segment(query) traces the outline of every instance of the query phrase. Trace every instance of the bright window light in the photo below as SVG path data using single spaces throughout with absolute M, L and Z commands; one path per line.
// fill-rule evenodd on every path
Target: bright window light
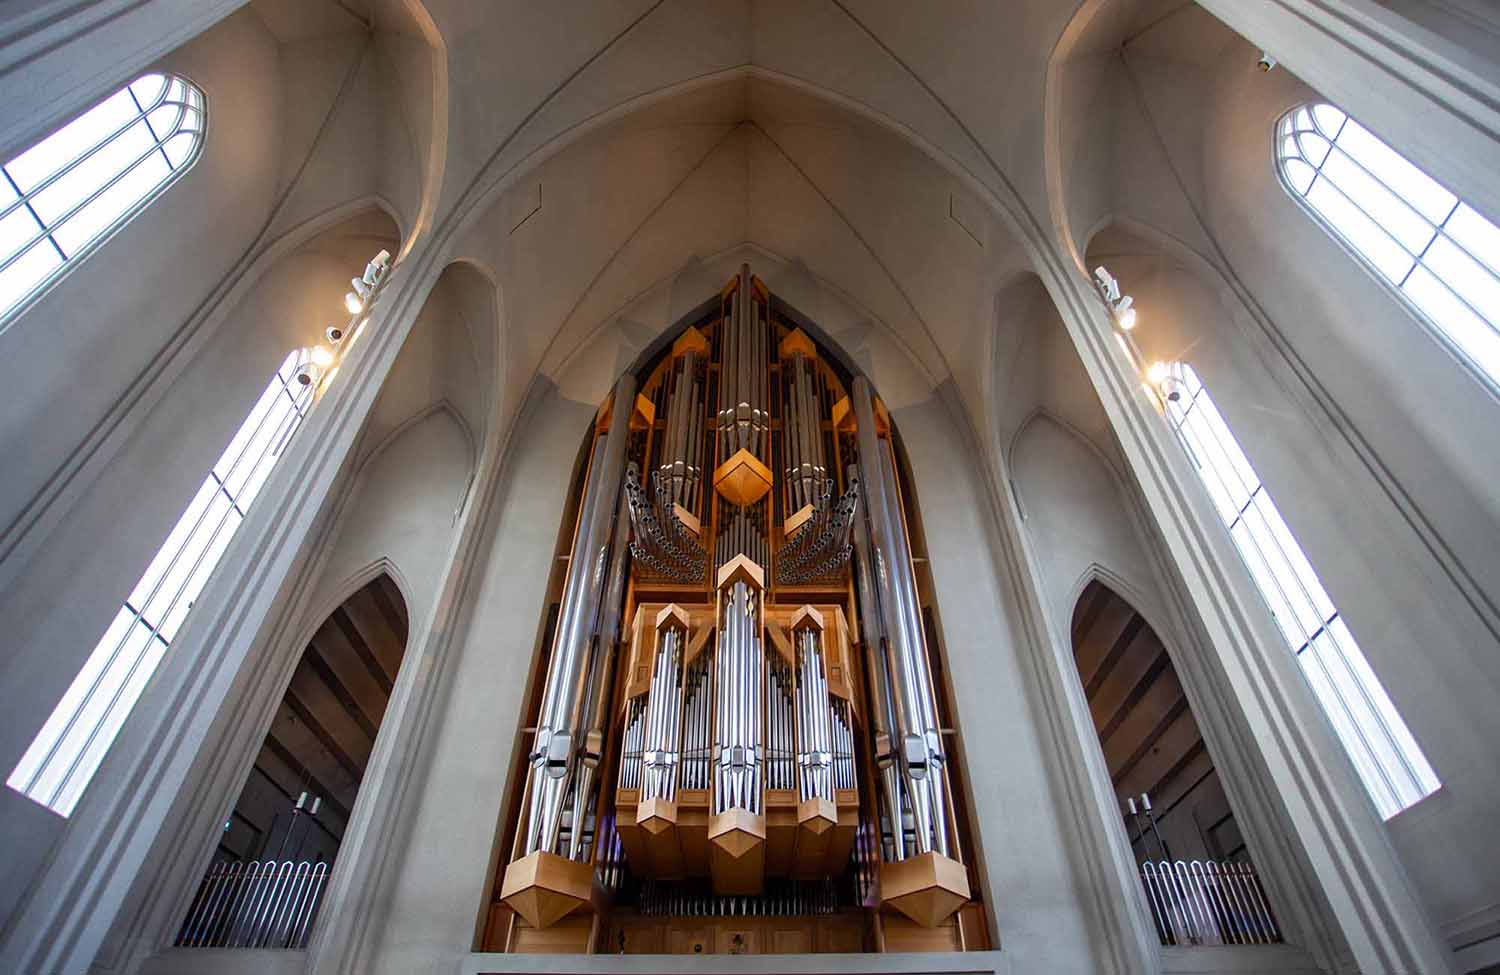
M 1440 783 L 1264 487 L 1194 371 L 1186 364 L 1174 363 L 1158 386 L 1178 398 L 1167 400 L 1168 418 L 1194 462 L 1218 511 L 1287 642 L 1383 818 L 1387 819 L 1436 790 Z
M 1333 105 L 1321 103 L 1301 106 L 1283 117 L 1277 128 L 1278 171 L 1286 188 L 1329 230 L 1343 240 L 1408 300 L 1418 313 L 1493 382 L 1500 383 L 1500 229 Z
M 127 85 L 64 127 L 0 166 L 0 319 L 5 318 L 57 278 L 185 172 L 199 156 L 203 139 L 205 108 L 203 94 L 192 84 L 174 75 L 148 74 Z
M 245 516 L 245 512 L 312 404 L 316 383 L 301 383 L 298 372 L 310 361 L 310 350 L 300 349 L 288 356 L 201 486 L 73 682 L 8 779 L 7 785 L 62 815 L 69 816 Z

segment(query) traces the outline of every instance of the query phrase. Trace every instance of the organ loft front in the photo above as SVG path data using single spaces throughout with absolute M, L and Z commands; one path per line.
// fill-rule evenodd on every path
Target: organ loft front
M 747 266 L 673 329 L 644 364 L 620 377 L 589 430 L 565 523 L 505 820 L 484 934 L 484 950 L 522 952 L 772 953 L 989 949 L 990 945 L 945 694 L 922 541 L 889 412 L 871 386 L 816 339 L 818 327 L 771 293 Z

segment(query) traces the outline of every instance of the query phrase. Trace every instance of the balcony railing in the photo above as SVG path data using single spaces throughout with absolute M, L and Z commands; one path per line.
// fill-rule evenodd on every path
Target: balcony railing
M 1281 943 L 1281 934 L 1256 871 L 1250 863 L 1206 861 L 1162 861 L 1142 862 L 1141 878 L 1162 945 L 1245 945 Z
M 326 862 L 252 861 L 211 864 L 174 944 L 181 947 L 305 949 L 308 937 L 322 899 L 330 865 Z

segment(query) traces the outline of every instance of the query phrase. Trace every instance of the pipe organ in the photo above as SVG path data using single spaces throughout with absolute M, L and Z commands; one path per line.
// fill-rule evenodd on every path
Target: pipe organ
M 486 935 L 490 946 L 525 951 L 549 928 L 582 931 L 575 950 L 622 950 L 659 918 L 781 918 L 777 945 L 804 944 L 784 929 L 789 917 L 807 917 L 805 951 L 830 931 L 852 931 L 838 949 L 987 946 L 981 912 L 974 910 L 932 656 L 889 415 L 863 376 L 853 378 L 812 339 L 808 322 L 772 296 L 746 266 L 642 368 L 619 379 L 590 434 L 553 627 L 496 900 L 515 914 L 506 935 Z M 892 934 L 898 930 L 957 930 L 936 940 Z

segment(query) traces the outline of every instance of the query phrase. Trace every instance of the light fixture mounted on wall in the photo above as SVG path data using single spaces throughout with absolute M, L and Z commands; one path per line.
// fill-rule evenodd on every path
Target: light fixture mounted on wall
M 1133 305 L 1133 298 L 1128 295 L 1122 295 L 1118 282 L 1102 265 L 1094 270 L 1094 277 L 1097 288 L 1109 307 L 1119 330 L 1127 332 L 1134 328 L 1137 320 L 1137 313 Z

